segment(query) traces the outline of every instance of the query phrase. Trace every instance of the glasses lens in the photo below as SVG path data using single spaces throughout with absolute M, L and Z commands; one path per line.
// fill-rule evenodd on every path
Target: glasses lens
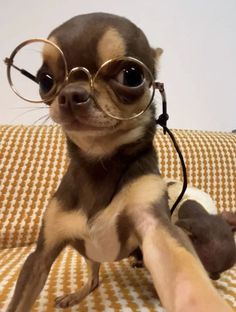
M 98 104 L 107 114 L 115 118 L 122 119 L 128 119 L 136 117 L 146 110 L 153 98 L 154 93 L 153 82 L 153 76 L 149 70 L 142 62 L 130 57 L 126 57 L 109 61 L 102 66 L 97 73 L 94 80 L 94 87 L 96 92 Z M 102 99 L 102 95 L 104 92 L 108 94 L 109 102 Z
M 32 102 L 43 102 L 52 99 L 55 95 L 59 87 L 64 81 L 66 73 L 66 65 L 62 54 L 59 49 L 54 44 L 39 39 L 33 41 L 25 42 L 18 47 L 13 53 L 14 56 L 10 58 L 10 67 L 9 72 L 10 80 L 13 90 L 21 97 Z

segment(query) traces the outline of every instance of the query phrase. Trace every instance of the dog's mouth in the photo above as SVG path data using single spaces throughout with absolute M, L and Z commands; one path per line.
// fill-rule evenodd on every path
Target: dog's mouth
M 72 114 L 71 118 L 66 118 L 66 119 L 61 121 L 60 123 L 63 128 L 68 131 L 103 131 L 111 127 L 109 126 L 93 123 L 88 117 L 78 116 L 73 116 Z
M 96 105 L 91 105 L 91 103 L 85 103 L 76 107 L 72 107 L 63 109 L 63 107 L 59 106 L 57 100 L 51 104 L 50 111 L 50 116 L 53 120 L 55 122 L 61 125 L 65 131 L 88 131 L 99 132 L 110 131 L 110 129 L 114 129 L 118 127 L 121 122 L 105 115 L 102 111 L 97 109 Z

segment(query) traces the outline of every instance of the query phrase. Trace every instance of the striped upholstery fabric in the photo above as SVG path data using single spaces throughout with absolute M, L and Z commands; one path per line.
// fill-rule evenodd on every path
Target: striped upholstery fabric
M 50 197 L 57 187 L 66 168 L 68 162 L 64 136 L 58 126 L 1 126 L 0 131 L 1 144 L 0 149 L 0 311 L 4 312 L 12 294 L 19 271 L 26 257 L 34 248 L 38 233 L 42 215 Z M 189 183 L 206 191 L 212 196 L 216 203 L 218 211 L 235 211 L 236 207 L 236 135 L 227 133 L 175 130 L 175 135 L 183 152 L 188 170 Z M 149 276 L 145 269 L 133 269 L 130 265 L 130 258 L 120 262 L 103 264 L 101 271 L 101 285 L 79 305 L 65 311 L 164 311 L 160 304 L 156 295 Z M 32 311 L 56 311 L 53 305 L 54 298 L 64 293 L 72 292 L 86 281 L 87 271 L 84 260 L 72 248 L 66 248 L 55 262 L 47 282 Z M 181 179 L 181 168 L 171 142 L 168 137 L 163 135 L 161 131 L 157 131 L 154 143 L 158 151 L 160 167 L 163 176 L 176 179 Z M 236 311 L 236 266 L 230 270 L 224 273 L 219 281 L 213 282 L 219 291 Z

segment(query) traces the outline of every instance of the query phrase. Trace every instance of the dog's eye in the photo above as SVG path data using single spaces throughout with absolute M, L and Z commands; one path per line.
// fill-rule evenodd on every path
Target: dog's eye
M 116 80 L 121 84 L 130 87 L 137 87 L 141 85 L 144 81 L 144 75 L 141 69 L 132 65 L 131 66 L 124 68 L 120 71 L 116 78 Z
M 41 94 L 45 94 L 49 93 L 52 88 L 54 84 L 53 76 L 51 74 L 44 72 L 39 72 L 37 76 L 37 80 L 39 85 L 40 92 Z

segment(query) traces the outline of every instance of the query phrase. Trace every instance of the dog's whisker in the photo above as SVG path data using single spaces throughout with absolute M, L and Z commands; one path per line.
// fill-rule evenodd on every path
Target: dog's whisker
M 48 106 L 41 106 L 37 107 L 29 106 L 31 107 L 27 106 L 28 107 L 23 106 L 25 107 L 10 107 L 9 109 L 13 110 L 24 109 L 26 110 L 31 109 L 37 110 L 40 109 L 38 110 L 43 109 L 48 109 Z
M 104 170 L 108 171 L 108 170 L 104 163 L 103 159 L 100 159 L 100 162 L 101 164 L 104 169 Z
M 45 125 L 50 119 L 50 117 L 49 114 L 47 118 L 45 118 L 45 119 L 41 124 L 41 125 Z
M 38 122 L 45 119 L 45 118 L 49 118 L 49 116 L 50 115 L 46 114 L 42 116 L 36 120 L 33 124 L 34 125 L 38 124 L 36 123 Z
M 14 118 L 10 121 L 13 123 L 17 120 L 24 116 L 25 115 L 29 113 L 34 112 L 38 110 L 38 108 L 30 108 L 32 109 L 27 109 L 26 111 L 19 114 Z

